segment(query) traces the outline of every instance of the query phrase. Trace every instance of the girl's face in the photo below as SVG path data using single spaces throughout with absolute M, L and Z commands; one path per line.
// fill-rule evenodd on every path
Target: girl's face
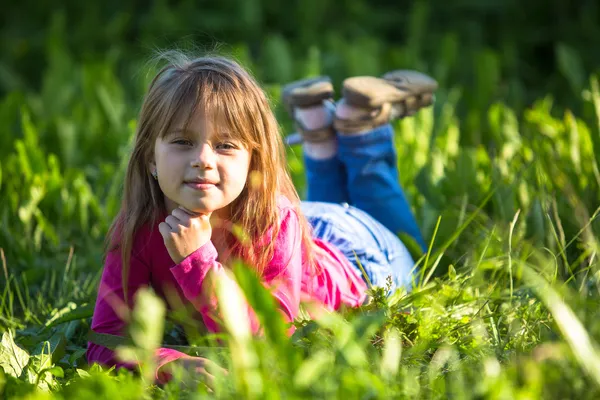
M 216 214 L 226 218 L 229 213 L 227 208 L 241 193 L 247 180 L 251 156 L 249 151 L 240 141 L 235 139 L 235 133 L 219 131 L 218 126 L 226 126 L 221 124 L 216 125 L 196 113 L 184 131 L 184 120 L 174 124 L 164 137 L 156 139 L 154 150 L 154 159 L 150 164 L 151 171 L 156 170 L 160 187 L 164 195 L 167 212 L 171 212 L 175 207 L 182 206 L 193 212 L 210 213 L 222 210 Z

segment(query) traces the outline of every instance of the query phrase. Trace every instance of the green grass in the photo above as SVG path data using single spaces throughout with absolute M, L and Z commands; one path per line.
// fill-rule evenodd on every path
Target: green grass
M 400 291 L 387 299 L 376 289 L 369 305 L 312 321 L 299 321 L 297 333 L 289 340 L 271 300 L 253 276 L 239 267 L 234 272 L 265 328 L 265 338 L 255 339 L 236 329 L 217 347 L 215 337 L 188 334 L 188 352 L 212 358 L 231 373 L 226 377 L 218 376 L 214 393 L 182 372 L 179 380 L 162 388 L 152 385 L 150 353 L 159 343 L 182 345 L 181 316 L 172 315 L 163 325 L 160 304 L 148 293 L 140 303 L 157 312 L 133 312 L 137 335 L 121 353 L 147 361 L 139 376 L 86 366 L 84 350 L 102 264 L 103 237 L 119 205 L 122 179 L 138 103 L 134 100 L 150 75 L 138 74 L 139 82 L 125 84 L 116 78 L 114 62 L 76 64 L 67 55 L 56 53 L 45 74 L 44 87 L 38 92 L 12 92 L 0 102 L 0 122 L 11 134 L 0 136 L 0 327 L 0 398 L 177 398 L 181 397 L 316 398 L 597 398 L 600 393 L 600 324 L 597 314 L 600 297 L 598 250 L 600 191 L 600 93 L 596 76 L 591 78 L 578 99 L 581 115 L 555 109 L 550 95 L 517 114 L 509 104 L 495 103 L 473 114 L 460 111 L 468 103 L 487 94 L 489 86 L 470 94 L 460 87 L 440 87 L 435 106 L 395 124 L 400 176 L 427 240 L 432 244 L 430 253 L 417 256 L 419 283 L 410 294 Z M 302 164 L 298 150 L 288 150 L 290 168 L 300 193 L 305 192 Z M 290 123 L 276 102 L 280 86 L 268 85 L 284 130 L 290 130 Z M 468 124 L 481 127 L 473 146 L 464 146 Z M 318 74 L 318 52 L 307 67 Z M 225 311 L 226 321 L 235 320 L 236 309 Z M 495 85 L 483 72 L 479 80 Z M 483 55 L 482 62 L 493 63 L 493 57 Z

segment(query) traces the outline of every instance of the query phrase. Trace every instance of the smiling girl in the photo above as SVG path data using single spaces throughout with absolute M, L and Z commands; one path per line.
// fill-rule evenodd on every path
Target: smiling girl
M 230 279 L 225 271 L 232 260 L 241 259 L 256 272 L 276 299 L 287 322 L 295 320 L 301 301 L 312 301 L 333 312 L 343 305 L 358 307 L 365 301 L 367 285 L 357 263 L 361 263 L 373 285 L 385 285 L 385 278 L 390 275 L 395 287 L 410 287 L 413 262 L 396 233 L 406 231 L 423 242 L 398 181 L 389 120 L 409 114 L 430 104 L 435 82 L 423 75 L 405 72 L 402 79 L 384 79 L 365 77 L 345 83 L 343 100 L 334 110 L 331 85 L 326 78 L 297 82 L 285 88 L 284 100 L 303 136 L 310 202 L 301 203 L 287 171 L 284 147 L 278 125 L 265 94 L 252 77 L 234 61 L 219 57 L 188 58 L 173 52 L 167 64 L 152 81 L 143 102 L 125 180 L 122 205 L 108 235 L 108 248 L 92 323 L 93 332 L 124 336 L 125 323 L 119 308 L 133 305 L 135 292 L 148 285 L 164 298 L 172 290 L 184 304 L 192 304 L 210 332 L 220 332 L 218 304 L 210 282 L 213 278 Z M 165 372 L 172 363 L 193 364 L 201 371 L 206 360 L 161 347 L 157 352 L 157 379 L 162 383 L 170 377 Z M 89 342 L 87 354 L 89 362 L 121 366 L 111 349 Z M 250 306 L 247 315 L 253 333 L 261 329 Z M 387 222 L 374 219 L 368 212 L 390 216 Z M 242 240 L 232 227 L 238 227 L 249 240 Z

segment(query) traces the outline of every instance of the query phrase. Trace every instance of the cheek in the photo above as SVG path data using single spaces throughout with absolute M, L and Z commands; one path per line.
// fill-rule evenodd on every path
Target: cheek
M 158 144 L 155 146 L 153 158 L 157 168 L 160 171 L 165 169 L 165 165 L 169 165 L 166 161 L 167 156 L 165 151 L 162 147 L 162 146 Z
M 248 156 L 244 161 L 244 168 L 242 169 L 240 169 L 240 176 L 244 178 L 242 179 L 244 183 L 244 185 L 249 178 L 250 160 L 250 159 Z
M 172 152 L 168 152 L 164 151 L 159 155 L 156 158 L 157 167 L 162 169 L 162 172 L 166 175 L 171 175 L 175 173 L 179 173 L 183 168 L 184 170 L 185 162 L 183 161 L 183 157 Z
M 249 159 L 243 159 L 231 165 L 233 166 L 227 170 L 228 179 L 233 185 L 236 189 L 241 191 L 245 185 L 248 178 L 249 163 Z
M 242 188 L 245 184 L 248 178 L 248 172 L 247 170 L 237 169 L 239 170 L 230 171 L 229 177 L 229 181 L 233 183 L 234 184 L 236 188 Z

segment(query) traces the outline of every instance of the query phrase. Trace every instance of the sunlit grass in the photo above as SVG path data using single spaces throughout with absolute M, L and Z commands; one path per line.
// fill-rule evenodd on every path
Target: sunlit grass
M 228 335 L 219 338 L 192 333 L 186 314 L 171 315 L 163 322 L 160 300 L 146 292 L 143 303 L 151 309 L 132 313 L 139 319 L 124 355 L 145 361 L 140 376 L 86 366 L 84 353 L 102 263 L 104 234 L 117 210 L 127 151 L 135 122 L 135 106 L 128 106 L 110 67 L 81 65 L 60 82 L 67 92 L 59 102 L 45 94 L 9 95 L 0 105 L 4 125 L 19 127 L 9 147 L 0 149 L 0 332 L 0 397 L 45 396 L 49 398 L 180 398 L 196 392 L 219 398 L 330 398 L 594 398 L 600 394 L 600 360 L 598 356 L 600 288 L 598 253 L 600 175 L 598 171 L 600 98 L 597 80 L 593 77 L 581 100 L 590 111 L 584 115 L 558 114 L 549 98 L 539 100 L 520 116 L 509 105 L 495 103 L 478 116 L 483 127 L 475 146 L 462 146 L 465 120 L 459 110 L 462 89 L 440 88 L 435 106 L 395 124 L 400 177 L 431 249 L 426 255 L 415 252 L 417 282 L 412 292 L 399 291 L 386 299 L 384 289 L 373 289 L 369 305 L 296 322 L 297 332 L 289 339 L 274 303 L 257 279 L 241 265 L 232 270 L 265 330 L 263 338 L 252 338 L 239 322 L 239 311 L 229 297 L 224 312 Z M 182 371 L 177 381 L 160 388 L 153 384 L 149 354 L 160 344 L 212 359 L 231 373 L 216 380 L 214 392 Z M 297 149 L 289 149 L 290 169 L 301 194 L 304 189 L 302 160 Z M 291 124 L 277 108 L 284 130 Z M 268 89 L 275 99 L 279 87 L 275 84 Z M 493 63 L 493 58 L 481 56 L 484 62 Z M 80 91 L 82 98 L 68 95 Z

